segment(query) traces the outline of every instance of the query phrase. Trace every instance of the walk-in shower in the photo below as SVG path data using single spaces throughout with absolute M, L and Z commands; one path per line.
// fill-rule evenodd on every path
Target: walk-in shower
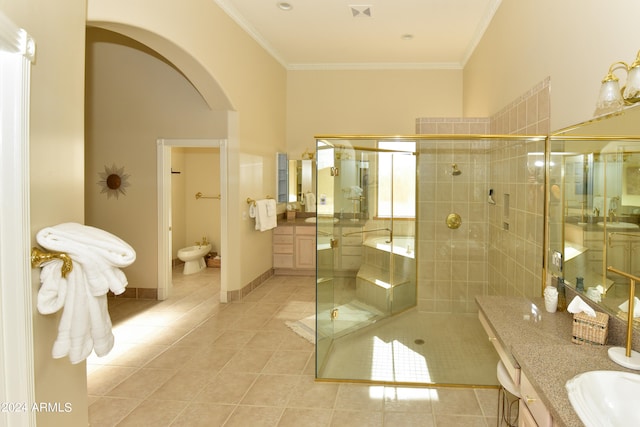
M 421 135 L 410 137 L 337 137 L 317 137 L 317 242 L 316 375 L 318 379 L 403 383 L 496 385 L 495 368 L 498 359 L 477 318 L 475 296 L 488 294 L 538 296 L 541 290 L 544 201 L 544 137 L 434 135 Z M 488 203 L 487 194 L 491 194 L 495 203 Z

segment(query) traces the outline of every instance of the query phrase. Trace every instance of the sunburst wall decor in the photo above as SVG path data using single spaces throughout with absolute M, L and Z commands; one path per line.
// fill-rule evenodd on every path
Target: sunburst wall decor
M 126 195 L 126 187 L 130 186 L 128 179 L 130 175 L 124 173 L 124 167 L 119 168 L 114 164 L 110 167 L 105 166 L 105 171 L 100 173 L 99 172 L 100 180 L 97 184 L 102 187 L 101 194 L 106 193 L 108 199 L 112 197 L 118 198 L 120 194 Z

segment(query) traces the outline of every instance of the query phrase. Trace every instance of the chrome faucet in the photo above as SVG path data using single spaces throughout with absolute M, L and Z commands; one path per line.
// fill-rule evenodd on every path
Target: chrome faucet
M 610 208 L 608 214 L 609 218 L 609 222 L 613 222 L 617 220 L 617 217 L 614 209 L 612 208 Z

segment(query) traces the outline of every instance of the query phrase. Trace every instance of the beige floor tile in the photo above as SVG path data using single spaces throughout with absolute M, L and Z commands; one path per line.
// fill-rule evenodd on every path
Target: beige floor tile
M 170 378 L 175 374 L 176 370 L 156 369 L 149 369 L 143 368 L 134 373 L 106 394 L 111 397 L 125 397 L 137 399 L 145 399 Z
M 101 427 L 114 426 L 131 412 L 137 406 L 142 402 L 142 400 L 127 398 L 120 398 L 102 397 L 89 406 L 89 422 L 92 427 Z
M 222 369 L 236 354 L 238 350 L 232 349 L 208 347 L 200 349 L 190 360 L 183 364 L 182 369 L 190 370 L 207 371 L 214 373 L 216 373 Z
M 207 372 L 193 371 L 179 371 L 156 390 L 149 398 L 155 400 L 170 400 L 191 401 L 209 382 Z
M 384 424 L 383 412 L 371 411 L 359 411 L 335 410 L 332 417 L 330 425 L 332 427 L 343 427 L 347 426 L 352 427 L 382 427 Z
M 482 417 L 478 416 L 458 415 L 437 414 L 433 417 L 435 417 L 435 427 L 447 427 L 451 426 L 462 427 L 487 427 L 486 420 Z
M 340 384 L 324 382 L 316 382 L 314 377 L 309 375 L 303 375 L 291 394 L 290 399 L 287 406 L 297 408 L 318 408 L 327 410 L 331 410 L 335 405 L 337 395 Z
M 384 392 L 384 408 L 385 412 L 405 412 L 432 413 L 432 401 L 437 398 L 437 391 L 433 389 L 418 387 L 385 387 Z
M 135 367 L 141 367 L 166 350 L 169 346 L 161 345 L 146 345 L 142 343 L 121 343 L 116 335 L 116 341 L 114 346 L 110 353 L 103 357 L 99 357 L 94 354 L 87 358 L 87 363 L 94 364 L 111 365 Z
M 281 345 L 290 335 L 282 331 L 259 330 L 245 345 L 245 348 L 253 348 L 265 350 L 277 350 Z
M 91 371 L 87 376 L 87 390 L 89 395 L 104 395 L 113 388 L 135 372 L 137 371 L 137 368 L 106 365 L 97 365 L 97 369 Z
M 241 373 L 220 373 L 202 389 L 200 393 L 194 397 L 194 401 L 208 403 L 213 403 L 234 404 L 239 403 L 253 384 L 258 376 L 257 374 Z
M 244 349 L 237 352 L 229 362 L 224 367 L 221 371 L 228 372 L 239 372 L 260 373 L 274 353 L 273 351 L 250 349 Z
M 308 361 L 312 354 L 312 351 L 300 351 L 280 350 L 274 352 L 273 356 L 268 361 L 262 372 L 272 374 L 291 374 L 300 375 L 306 366 Z
M 250 388 L 240 403 L 243 405 L 266 406 L 275 406 L 284 407 L 289 400 L 289 396 L 298 382 L 298 378 L 293 375 L 263 375 L 259 376 Z
M 357 384 L 345 384 L 340 384 L 335 407 L 336 410 L 359 411 L 382 412 L 384 405 L 384 386 L 373 386 Z
M 199 403 L 195 402 L 188 405 L 185 409 L 174 421 L 171 425 L 173 427 L 214 427 L 223 426 L 226 421 L 235 408 L 235 405 L 230 405 L 207 403 Z
M 122 425 L 225 426 L 367 426 L 466 426 L 495 425 L 497 405 L 497 390 L 490 389 L 440 388 L 436 389 L 375 386 L 315 381 L 315 346 L 294 333 L 285 324 L 285 320 L 297 320 L 315 311 L 315 277 L 273 276 L 241 301 L 225 304 L 219 303 L 220 269 L 207 269 L 200 273 L 186 276 L 178 272 L 174 275 L 174 292 L 167 301 L 108 300 L 117 340 L 114 349 L 106 358 L 92 357 L 88 364 L 89 417 L 93 427 Z
M 255 330 L 260 328 L 270 320 L 273 316 L 269 314 L 250 314 L 242 315 L 234 325 L 234 329 L 247 330 Z
M 225 427 L 268 427 L 277 426 L 279 420 L 284 410 L 283 408 L 269 407 L 243 406 L 238 406 L 232 414 L 225 425 Z
M 213 341 L 213 344 L 217 347 L 221 347 L 238 349 L 243 347 L 248 342 L 252 339 L 256 332 L 252 331 L 241 330 L 235 329 L 235 324 L 233 329 L 224 331 L 218 338 Z
M 497 417 L 498 401 L 498 389 L 475 389 L 474 391 L 480 405 L 482 412 L 485 417 Z
M 302 426 L 307 427 L 324 427 L 328 426 L 332 415 L 331 411 L 328 411 L 321 409 L 289 408 L 286 408 L 278 424 L 278 427 L 298 427 Z
M 172 346 L 145 365 L 144 368 L 169 369 L 174 369 L 188 363 L 198 352 L 199 348 L 195 347 L 179 346 Z
M 432 405 L 434 413 L 439 414 L 448 414 L 465 415 L 482 416 L 482 412 L 481 410 L 473 389 L 459 389 L 437 388 L 437 399 L 432 400 Z
M 427 413 L 413 412 L 409 413 L 403 412 L 384 412 L 384 426 L 421 427 L 435 427 L 435 422 L 431 413 Z M 453 424 L 448 427 L 454 426 Z
M 136 427 L 149 426 L 158 427 L 169 426 L 172 422 L 186 407 L 188 403 L 180 401 L 165 401 L 145 400 L 117 425 L 120 427 Z

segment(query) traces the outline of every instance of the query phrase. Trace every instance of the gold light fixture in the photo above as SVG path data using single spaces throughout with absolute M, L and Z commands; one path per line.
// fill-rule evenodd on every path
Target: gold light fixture
M 604 77 L 597 102 L 595 116 L 617 112 L 621 110 L 625 106 L 634 104 L 640 101 L 640 50 L 635 60 L 631 65 L 621 61 L 613 63 L 610 67 L 607 75 Z M 626 71 L 626 85 L 620 90 L 618 77 L 614 75 L 614 71 L 622 69 Z

